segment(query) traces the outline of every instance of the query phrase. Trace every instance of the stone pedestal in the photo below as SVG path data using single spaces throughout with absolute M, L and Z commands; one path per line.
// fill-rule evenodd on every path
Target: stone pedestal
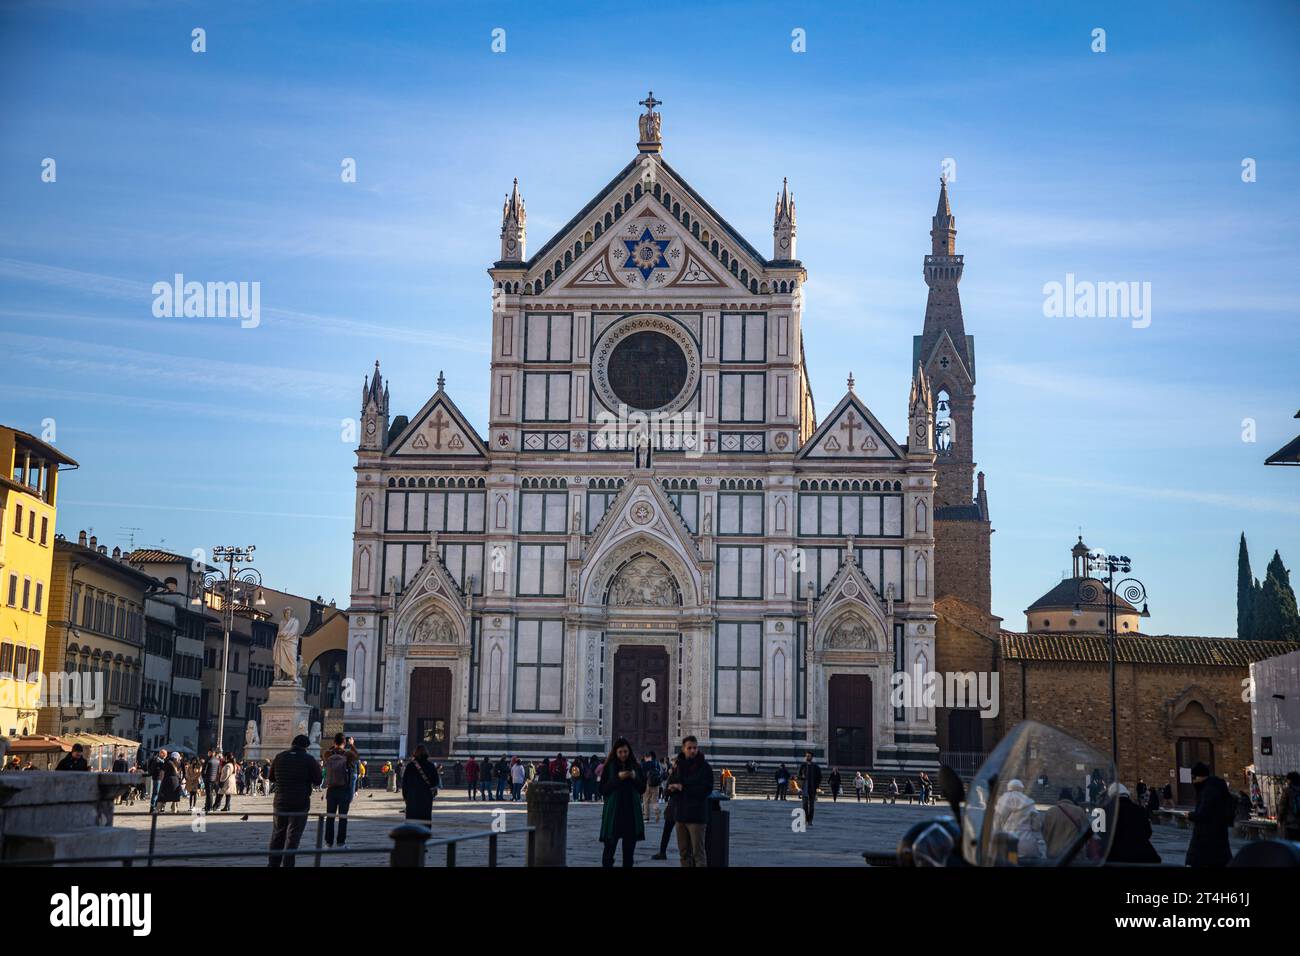
M 559 782 L 535 782 L 529 786 L 527 794 L 527 824 L 535 829 L 534 860 L 533 865 L 539 867 L 566 866 L 567 834 L 567 813 L 570 789 L 567 783 Z
M 141 774 L 62 771 L 0 771 L 0 861 L 42 859 L 54 862 L 71 857 L 130 855 L 135 852 L 136 832 L 112 827 L 114 800 L 130 786 L 140 781 Z
M 245 756 L 249 759 L 273 759 L 281 752 L 290 749 L 293 738 L 299 734 L 308 735 L 311 707 L 306 703 L 303 686 L 297 684 L 277 681 L 268 688 L 268 699 L 261 706 L 260 745 L 245 748 Z M 313 741 L 309 751 L 319 757 L 319 741 Z

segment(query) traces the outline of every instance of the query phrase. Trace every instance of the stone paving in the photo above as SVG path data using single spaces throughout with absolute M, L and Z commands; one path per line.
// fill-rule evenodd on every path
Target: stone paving
M 799 802 L 745 797 L 726 803 L 731 815 L 730 861 L 732 866 L 864 866 L 862 852 L 893 853 L 900 837 L 916 822 L 947 811 L 947 807 L 856 803 L 852 798 L 834 803 L 827 798 L 818 801 L 814 825 L 802 833 L 792 830 L 792 811 L 799 809 Z M 180 813 L 159 815 L 156 842 L 157 853 L 262 850 L 268 843 L 271 826 L 270 813 L 271 797 L 235 796 L 231 811 L 209 814 L 205 820 L 190 815 L 183 800 Z M 504 813 L 506 832 L 499 837 L 498 861 L 501 866 L 521 866 L 525 858 L 525 839 L 509 831 L 527 824 L 524 803 L 467 801 L 462 792 L 443 791 L 434 804 L 434 840 L 490 830 L 494 812 Z M 363 789 L 353 802 L 349 816 L 348 845 L 357 849 L 375 847 L 377 852 L 322 858 L 321 866 L 388 866 L 389 831 L 402 820 L 403 806 L 398 794 Z M 602 847 L 597 838 L 602 805 L 582 802 L 569 804 L 568 857 L 569 866 L 599 866 Z M 1166 862 L 1182 863 L 1190 831 L 1170 826 L 1154 827 L 1153 844 Z M 118 808 L 114 825 L 138 830 L 136 851 L 143 854 L 148 848 L 150 817 L 140 802 L 131 807 Z M 647 827 L 647 841 L 637 845 L 636 866 L 677 866 L 675 840 L 670 840 L 667 862 L 649 859 L 657 849 L 662 826 L 651 822 Z M 486 839 L 457 845 L 455 862 L 460 866 L 483 866 L 488 858 Z M 161 862 L 157 865 L 263 866 L 266 859 L 258 855 L 247 858 Z M 427 859 L 430 866 L 446 865 L 446 849 L 430 846 Z M 313 817 L 302 840 L 302 848 L 315 846 L 317 822 Z M 313 798 L 313 812 L 324 812 L 323 793 Z M 297 865 L 311 866 L 313 858 L 303 855 Z M 1233 838 L 1234 851 L 1243 844 Z

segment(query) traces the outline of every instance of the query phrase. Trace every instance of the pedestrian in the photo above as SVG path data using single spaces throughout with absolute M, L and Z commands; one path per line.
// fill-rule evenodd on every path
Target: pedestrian
M 479 764 L 471 754 L 465 765 L 465 778 L 468 791 L 468 797 L 471 801 L 474 800 L 476 794 L 480 769 Z
M 146 766 L 146 779 L 149 792 L 150 808 L 152 812 L 156 807 L 164 761 L 167 761 L 168 753 L 166 749 L 160 749 L 157 754 L 149 760 Z
M 910 806 L 913 802 L 912 799 L 915 794 L 915 787 L 911 779 L 907 778 L 904 784 L 904 794 L 908 797 L 907 801 Z
M 899 787 L 896 778 L 891 777 L 891 781 L 888 789 L 890 804 L 896 804 L 899 793 Z
M 226 752 L 218 776 L 218 799 L 214 809 L 229 811 L 231 807 L 231 801 L 236 789 L 235 776 L 235 766 L 232 753 Z M 224 807 L 220 806 L 220 799 L 224 796 Z
M 432 805 L 440 786 L 440 776 L 437 768 L 429 759 L 428 751 L 424 745 L 418 745 L 404 772 L 401 790 L 405 805 L 405 815 L 408 822 L 432 824 Z
M 707 861 L 704 838 L 708 815 L 708 796 L 713 787 L 713 773 L 710 765 L 698 748 L 697 738 L 691 735 L 684 738 L 667 788 L 671 801 L 675 801 L 674 814 L 676 837 L 682 867 L 706 867 Z
M 842 785 L 841 775 L 838 769 L 833 767 L 828 777 L 828 782 L 831 792 L 833 802 L 836 802 Z
M 585 763 L 582 781 L 582 793 L 584 801 L 594 801 L 598 795 L 597 769 L 600 762 L 598 755 L 593 754 Z
M 485 801 L 491 799 L 492 795 L 493 773 L 493 767 L 490 758 L 485 756 L 480 763 L 479 783 L 481 799 Z
M 1300 772 L 1292 771 L 1285 776 L 1289 784 L 1281 790 L 1277 811 L 1278 832 L 1287 840 L 1300 841 Z
M 622 867 L 632 867 L 636 843 L 644 839 L 645 835 L 642 801 L 647 786 L 645 776 L 626 739 L 620 737 L 614 744 L 608 757 L 604 762 L 600 788 L 604 801 L 601 820 L 600 838 L 603 843 L 602 867 L 613 868 L 616 844 L 622 842 Z
M 659 822 L 661 817 L 658 796 L 660 786 L 662 779 L 660 765 L 654 751 L 650 751 L 642 762 L 641 767 L 645 782 L 642 813 L 645 824 L 649 824 L 652 809 L 654 811 L 655 823 Z
M 1151 843 L 1152 829 L 1150 821 L 1142 808 L 1132 800 L 1126 787 L 1114 782 L 1109 789 L 1109 794 L 1115 798 L 1114 832 L 1110 849 L 1106 859 L 1108 863 L 1160 864 L 1162 859 Z
M 1232 858 L 1228 835 L 1235 818 L 1235 803 L 1224 780 L 1212 774 L 1209 767 L 1204 762 L 1198 762 L 1191 769 L 1192 780 L 1197 797 L 1196 807 L 1187 817 L 1194 827 L 1186 856 L 1186 865 L 1196 867 L 1224 867 Z
M 73 744 L 70 752 L 63 757 L 55 767 L 56 771 L 90 771 L 89 762 L 85 759 L 82 744 Z
M 182 781 L 181 772 L 176 762 L 177 755 L 164 760 L 158 787 L 158 800 L 160 804 L 171 804 L 173 813 L 178 812 L 178 806 L 182 791 Z
M 267 859 L 270 867 L 294 867 L 294 857 L 292 853 L 281 855 L 273 851 L 296 850 L 305 827 L 315 781 L 320 778 L 320 763 L 307 751 L 311 740 L 302 734 L 293 737 L 291 749 L 278 754 L 272 763 L 268 775 L 269 781 L 274 785 L 273 826 L 269 847 L 272 853 Z
M 526 778 L 526 771 L 523 763 L 517 755 L 513 759 L 510 769 L 511 801 L 517 802 L 521 799 L 521 795 Z
M 218 797 L 218 785 L 221 765 L 220 758 L 213 750 L 209 750 L 205 761 L 203 774 L 205 787 L 205 814 L 213 809 L 213 805 Z
M 803 764 L 800 768 L 799 773 L 803 794 L 802 805 L 806 825 L 812 827 L 817 791 L 821 781 L 822 773 L 821 768 L 815 763 L 813 751 L 809 750 L 805 752 Z
M 583 784 L 585 768 L 585 759 L 579 754 L 574 759 L 569 768 L 569 778 L 568 782 L 570 786 L 571 800 L 575 802 L 583 801 L 584 793 Z
M 556 758 L 551 762 L 549 779 L 554 782 L 567 782 L 568 764 L 562 753 L 557 753 Z
M 774 799 L 783 801 L 787 799 L 787 793 L 790 776 L 785 764 L 781 763 L 775 773 L 776 791 Z
M 502 754 L 494 767 L 494 773 L 496 785 L 496 792 L 495 799 L 500 801 L 505 799 L 505 793 L 510 785 L 510 770 L 508 761 L 506 755 Z
M 865 779 L 861 771 L 856 771 L 854 779 L 854 786 L 857 802 L 861 802 L 865 791 Z
M 196 757 L 189 761 L 184 770 L 184 785 L 189 801 L 189 809 L 194 810 L 199 793 L 202 788 L 202 766 Z M 160 766 L 159 772 L 160 778 L 162 771 Z
M 335 846 L 335 821 L 337 816 L 337 845 L 341 848 L 346 848 L 347 817 L 353 795 L 351 784 L 354 765 L 360 761 L 355 747 L 349 746 L 343 733 L 335 733 L 333 744 L 324 756 L 323 767 L 326 790 L 326 816 L 324 836 L 325 846 Z
M 675 830 L 675 802 L 669 799 L 663 814 L 663 825 L 658 852 L 650 858 L 656 860 L 667 860 L 667 849 L 669 841 Z M 676 766 L 676 757 L 671 761 L 666 761 L 661 767 L 663 774 L 662 789 L 667 787 L 667 782 Z

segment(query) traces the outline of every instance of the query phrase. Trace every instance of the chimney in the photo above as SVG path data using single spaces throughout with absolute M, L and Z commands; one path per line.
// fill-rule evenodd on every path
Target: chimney
M 107 555 L 107 546 L 100 545 L 97 550 L 99 554 L 103 555 Z
M 85 530 L 80 530 L 78 537 L 78 544 L 83 547 L 87 545 L 87 534 Z
M 122 555 L 120 547 L 115 546 L 112 553 L 112 557 L 116 560 L 120 560 Z
M 88 540 L 88 545 L 90 549 L 95 550 L 97 549 L 97 536 L 91 535 Z

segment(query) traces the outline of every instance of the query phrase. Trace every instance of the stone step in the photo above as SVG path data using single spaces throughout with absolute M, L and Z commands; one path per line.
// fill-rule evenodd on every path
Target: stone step
M 7 832 L 0 847 L 0 858 L 7 862 L 26 860 L 49 860 L 56 866 L 61 859 L 115 855 L 134 855 L 137 833 L 131 830 L 107 827 L 84 827 L 54 832 L 34 833 L 21 833 Z M 113 866 L 121 863 L 98 863 L 89 866 Z

